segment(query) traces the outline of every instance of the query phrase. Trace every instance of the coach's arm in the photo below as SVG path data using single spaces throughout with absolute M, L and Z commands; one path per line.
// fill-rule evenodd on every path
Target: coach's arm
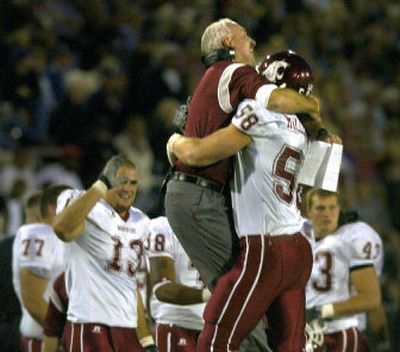
M 238 129 L 231 123 L 228 127 L 222 128 L 203 138 L 198 138 L 186 137 L 176 134 L 172 135 L 167 145 L 167 152 L 170 160 L 172 154 L 173 155 L 187 165 L 199 167 L 209 165 L 232 156 L 234 155 L 252 141 L 251 137 Z

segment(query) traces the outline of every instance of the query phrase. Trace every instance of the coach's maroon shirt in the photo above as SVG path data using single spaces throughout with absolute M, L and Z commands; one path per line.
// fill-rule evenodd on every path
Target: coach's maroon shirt
M 259 75 L 255 69 L 248 65 L 229 62 L 231 61 L 216 61 L 205 73 L 197 87 L 191 100 L 188 111 L 188 117 L 185 129 L 185 136 L 192 137 L 203 137 L 208 135 L 220 128 L 228 125 L 240 102 L 245 98 L 255 99 L 259 89 L 269 83 L 263 76 Z M 184 165 L 182 162 L 178 161 L 176 170 L 188 173 L 198 175 L 225 185 L 229 178 L 230 160 L 226 159 L 215 164 L 201 168 L 195 168 Z

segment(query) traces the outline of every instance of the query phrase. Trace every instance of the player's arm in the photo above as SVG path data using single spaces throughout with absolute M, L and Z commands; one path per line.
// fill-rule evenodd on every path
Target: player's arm
M 287 88 L 275 88 L 270 94 L 269 98 L 266 102 L 266 109 L 280 113 L 285 114 L 307 113 L 316 121 L 320 123 L 322 128 L 322 122 L 319 116 L 319 104 L 317 99 L 313 96 L 307 96 L 299 93 L 294 90 Z
M 210 292 L 206 289 L 189 287 L 184 285 L 178 284 L 175 282 L 176 276 L 174 262 L 172 258 L 166 256 L 150 257 L 150 274 L 153 292 L 157 299 L 163 302 L 180 305 L 188 305 L 202 303 L 206 302 L 210 296 Z
M 42 352 L 57 352 L 59 347 L 60 341 L 63 335 L 64 329 L 67 319 L 67 310 L 68 302 L 64 280 L 64 274 L 62 274 L 54 281 L 51 293 L 44 324 L 43 327 L 43 333 L 44 337 L 43 342 Z
M 368 339 L 374 342 L 378 346 L 377 350 L 381 351 L 385 350 L 390 351 L 390 341 L 388 323 L 385 311 L 382 302 L 378 308 L 372 310 L 367 313 L 367 317 L 368 321 L 367 325 L 368 327 Z
M 42 347 L 41 352 L 58 352 L 59 350 L 59 341 L 58 337 L 44 335 L 43 338 Z
M 97 187 L 97 183 L 95 183 L 83 194 L 79 197 L 68 204 L 56 217 L 53 224 L 54 233 L 63 241 L 73 241 L 84 233 L 85 227 L 85 221 L 87 216 L 94 206 L 105 194 L 106 190 L 104 192 L 101 188 Z
M 381 293 L 379 284 L 374 267 L 370 266 L 352 270 L 350 274 L 350 285 L 354 288 L 356 293 L 347 300 L 322 306 L 322 317 L 327 318 L 335 316 L 339 316 L 352 315 L 363 312 L 367 312 L 377 308 L 381 302 Z
M 231 123 L 228 127 L 222 128 L 203 138 L 194 138 L 175 135 L 175 139 L 171 138 L 168 144 L 171 152 L 180 160 L 186 164 L 192 166 L 204 166 L 209 165 L 232 156 L 252 141 L 251 137 L 237 128 Z
M 142 298 L 138 287 L 136 291 L 137 293 L 137 326 L 136 331 L 137 337 L 139 341 L 143 348 L 147 351 L 155 351 L 157 350 L 155 346 L 154 340 L 152 336 L 148 321 L 146 317 L 145 310 Z
M 43 326 L 45 319 L 48 305 L 43 296 L 48 284 L 48 280 L 33 273 L 30 269 L 26 267 L 22 267 L 19 272 L 20 276 L 21 290 L 21 294 L 23 303 L 32 317 L 42 326 Z

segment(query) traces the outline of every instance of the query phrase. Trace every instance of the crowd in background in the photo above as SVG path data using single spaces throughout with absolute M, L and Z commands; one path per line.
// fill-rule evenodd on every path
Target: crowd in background
M 218 18 L 229 17 L 244 25 L 257 43 L 256 54 L 260 58 L 269 53 L 284 49 L 294 49 L 309 61 L 315 73 L 314 94 L 320 98 L 322 117 L 330 128 L 343 138 L 344 153 L 340 190 L 345 208 L 358 210 L 362 218 L 373 226 L 383 237 L 386 256 L 382 285 L 385 304 L 393 331 L 398 330 L 400 259 L 400 3 L 396 0 L 239 0 L 178 0 L 174 1 L 136 0 L 74 0 L 42 1 L 16 0 L 2 2 L 0 6 L 0 218 L 4 236 L 13 234 L 22 222 L 22 202 L 33 190 L 55 182 L 67 183 L 76 188 L 87 187 L 95 180 L 101 167 L 109 157 L 118 151 L 123 151 L 136 162 L 140 175 L 140 190 L 136 206 L 153 217 L 162 213 L 158 192 L 162 179 L 169 167 L 165 152 L 165 144 L 173 130 L 171 119 L 175 110 L 192 93 L 204 70 L 200 60 L 200 36 L 207 24 Z

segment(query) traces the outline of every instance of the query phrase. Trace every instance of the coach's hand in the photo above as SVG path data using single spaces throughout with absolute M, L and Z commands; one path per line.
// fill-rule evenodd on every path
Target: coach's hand
M 174 133 L 169 139 L 166 146 L 166 151 L 169 162 L 172 167 L 177 161 L 178 160 L 174 153 L 173 148 L 173 146 L 176 140 L 181 137 L 181 135 L 176 133 Z

